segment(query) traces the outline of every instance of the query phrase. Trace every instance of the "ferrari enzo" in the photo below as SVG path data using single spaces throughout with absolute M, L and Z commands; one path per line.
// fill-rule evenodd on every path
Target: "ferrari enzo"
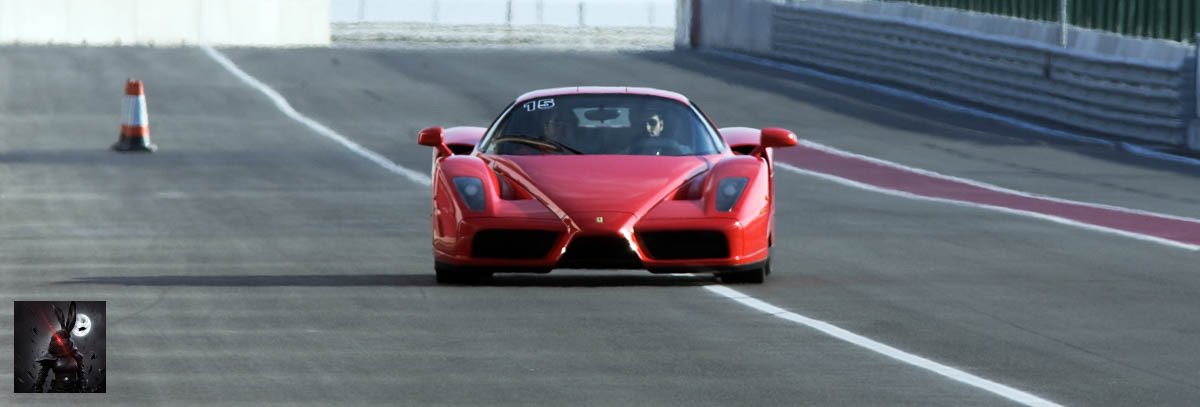
M 762 283 L 770 271 L 770 251 L 774 238 L 774 213 L 772 148 L 794 146 L 798 141 L 794 133 L 781 128 L 718 128 L 692 103 L 679 93 L 647 88 L 617 87 L 572 87 L 532 91 L 519 97 L 488 127 L 425 128 L 418 133 L 418 144 L 434 147 L 432 175 L 432 243 L 438 283 L 466 283 L 485 279 L 498 272 L 548 272 L 554 269 L 644 269 L 654 273 L 715 273 L 724 283 Z

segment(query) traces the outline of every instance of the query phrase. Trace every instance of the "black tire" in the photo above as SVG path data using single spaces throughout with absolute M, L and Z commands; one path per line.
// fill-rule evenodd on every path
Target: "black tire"
M 491 278 L 492 272 L 469 270 L 457 270 L 435 266 L 436 280 L 437 284 L 447 284 L 468 285 L 481 283 Z
M 767 274 L 770 274 L 770 262 L 769 258 L 762 267 L 746 270 L 730 272 L 726 272 L 719 274 L 720 279 L 723 284 L 764 284 Z

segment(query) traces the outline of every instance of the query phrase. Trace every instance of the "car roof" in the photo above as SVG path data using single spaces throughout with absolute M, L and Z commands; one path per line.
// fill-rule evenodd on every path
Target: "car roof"
M 671 99 L 687 104 L 689 100 L 681 94 L 674 92 L 659 89 L 643 87 L 587 86 L 578 86 L 574 87 L 566 87 L 543 89 L 528 92 L 518 97 L 515 102 L 520 103 L 532 99 L 565 95 L 588 94 L 623 94 L 653 96 Z

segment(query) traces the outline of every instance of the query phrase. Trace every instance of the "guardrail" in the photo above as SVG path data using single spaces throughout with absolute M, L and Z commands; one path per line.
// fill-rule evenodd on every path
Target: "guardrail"
M 759 0 L 682 0 L 679 21 L 689 25 L 677 33 L 677 44 L 726 49 L 794 62 L 985 106 L 992 109 L 1103 134 L 1200 150 L 1200 138 L 1197 134 L 1197 67 L 1194 47 L 1172 42 L 1131 38 L 1075 28 L 1070 31 L 1070 48 L 1057 46 L 1059 31 L 1054 24 L 909 4 L 829 0 L 776 2 Z

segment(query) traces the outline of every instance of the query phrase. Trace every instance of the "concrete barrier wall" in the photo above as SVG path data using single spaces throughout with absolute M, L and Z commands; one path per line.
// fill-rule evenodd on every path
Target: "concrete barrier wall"
M 699 31 L 697 46 L 737 51 L 837 71 L 948 98 L 980 104 L 1004 112 L 1072 126 L 1097 133 L 1200 149 L 1200 132 L 1197 120 L 1195 47 L 1177 42 L 1126 37 L 1092 30 L 1072 29 L 1068 48 L 1058 45 L 1059 30 L 1055 24 L 910 4 L 837 0 L 691 0 L 682 2 L 680 14 L 692 14 L 698 6 L 700 18 L 691 29 Z
M 291 45 L 328 45 L 330 40 L 328 0 L 20 0 L 0 0 L 0 43 L 59 44 L 145 44 L 168 45 L 195 44 L 270 46 Z
M 675 0 L 331 0 L 331 21 L 339 23 L 346 22 L 406 22 L 457 25 L 541 25 L 607 27 L 660 27 L 669 28 L 675 26 Z
M 674 42 L 676 48 L 685 48 L 691 46 L 690 39 L 692 28 L 691 24 L 693 8 L 693 0 L 676 0 L 675 25 L 675 38 Z

